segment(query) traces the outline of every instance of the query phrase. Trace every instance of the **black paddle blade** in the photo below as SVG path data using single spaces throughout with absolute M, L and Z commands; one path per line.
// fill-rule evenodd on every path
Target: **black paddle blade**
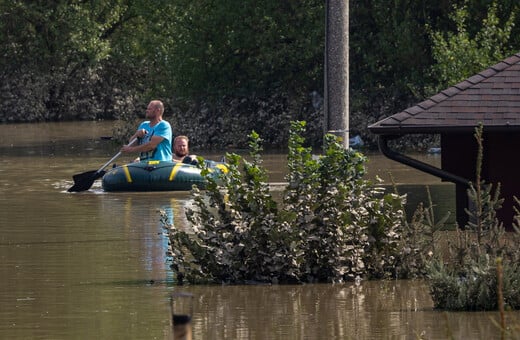
M 99 179 L 99 178 L 103 177 L 106 172 L 104 171 L 98 171 L 95 170 L 73 175 L 74 185 L 68 189 L 68 192 L 76 192 L 85 191 L 91 188 L 95 180 Z

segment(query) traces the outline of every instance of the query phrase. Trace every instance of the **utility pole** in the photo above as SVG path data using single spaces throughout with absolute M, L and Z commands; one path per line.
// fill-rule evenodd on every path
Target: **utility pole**
M 324 132 L 334 134 L 342 138 L 342 141 L 345 148 L 349 148 L 349 0 L 326 0 L 325 54 L 324 69 Z

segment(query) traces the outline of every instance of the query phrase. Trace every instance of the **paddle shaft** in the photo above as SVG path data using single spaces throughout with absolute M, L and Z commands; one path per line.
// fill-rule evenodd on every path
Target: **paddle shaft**
M 71 188 L 68 189 L 68 192 L 76 192 L 88 190 L 91 187 L 95 180 L 100 178 L 104 176 L 104 168 L 108 166 L 114 160 L 121 155 L 122 151 L 120 151 L 115 155 L 100 168 L 96 171 L 89 171 L 79 174 L 73 176 L 74 184 Z M 128 145 L 132 145 L 137 139 L 133 139 Z
M 95 172 L 98 173 L 105 169 L 108 165 L 122 154 L 122 152 L 120 151 L 109 160 L 101 167 Z M 137 138 L 132 139 L 128 145 L 132 145 L 136 140 L 137 142 Z

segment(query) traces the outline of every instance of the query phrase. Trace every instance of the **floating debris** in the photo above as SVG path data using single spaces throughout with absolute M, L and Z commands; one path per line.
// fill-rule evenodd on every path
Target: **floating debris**
M 349 138 L 349 146 L 352 148 L 359 148 L 363 146 L 365 144 L 360 136 L 361 135 L 356 135 L 356 136 Z

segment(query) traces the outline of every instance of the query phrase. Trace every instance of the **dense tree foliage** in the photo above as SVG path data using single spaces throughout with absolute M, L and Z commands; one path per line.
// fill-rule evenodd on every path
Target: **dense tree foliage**
M 113 58 L 112 34 L 125 22 L 128 8 L 119 2 L 91 2 L 69 1 L 52 2 L 42 1 L 5 1 L 0 2 L 1 28 L 0 43 L 4 52 L 0 57 L 2 98 L 0 117 L 2 121 L 26 121 L 103 118 L 112 116 L 118 99 L 126 97 L 117 95 L 118 88 L 105 73 Z
M 432 68 L 438 82 L 439 90 L 463 80 L 473 75 L 475 71 L 484 69 L 513 53 L 509 44 L 516 14 L 518 10 L 514 8 L 505 22 L 501 23 L 498 14 L 498 4 L 492 3 L 486 17 L 482 19 L 481 29 L 473 34 L 468 31 L 467 23 L 469 16 L 467 5 L 455 6 L 453 12 L 448 16 L 456 25 L 456 32 L 430 32 L 433 43 L 433 56 L 436 61 Z
M 324 35 L 323 14 L 323 2 L 314 0 L 273 1 L 269 0 L 254 1 L 250 0 L 203 0 L 199 1 L 179 0 L 172 5 L 173 21 L 168 30 L 170 42 L 168 53 L 175 60 L 166 66 L 174 77 L 176 82 L 173 87 L 178 95 L 185 95 L 191 98 L 203 95 L 234 95 L 245 96 L 255 93 L 263 94 L 279 88 L 297 91 L 301 87 L 310 88 L 323 81 L 321 64 Z
M 286 144 L 290 120 L 307 120 L 310 143 L 318 144 L 322 142 L 321 107 L 311 105 L 311 92 L 323 93 L 323 62 L 326 2 L 322 0 L 259 1 L 217 0 L 157 0 L 152 3 L 144 0 L 89 1 L 71 0 L 49 2 L 45 1 L 0 0 L 0 85 L 1 91 L 0 122 L 89 119 L 136 118 L 151 97 L 163 99 L 167 106 L 167 117 L 179 133 L 189 134 L 197 146 L 247 145 L 247 136 L 253 128 L 264 137 L 266 146 Z M 426 0 L 350 1 L 350 81 L 351 129 L 369 141 L 366 125 L 423 99 L 463 75 L 472 74 L 514 52 L 520 44 L 515 0 L 445 0 L 434 2 Z M 450 58 L 463 59 L 464 70 L 454 69 Z

